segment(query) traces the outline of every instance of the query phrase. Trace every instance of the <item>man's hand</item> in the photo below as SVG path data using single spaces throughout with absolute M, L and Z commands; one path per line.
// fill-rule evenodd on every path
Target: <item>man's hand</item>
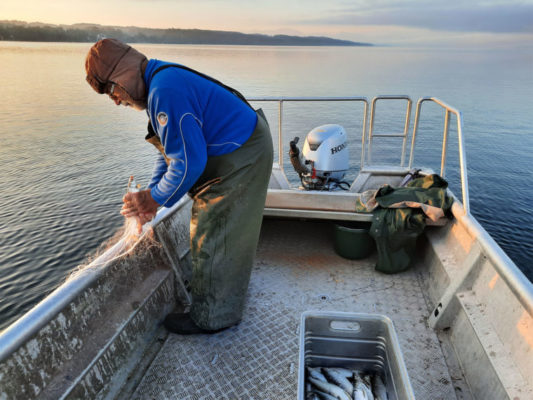
M 140 233 L 144 224 L 152 220 L 156 215 L 159 204 L 152 198 L 150 190 L 144 190 L 137 192 L 128 192 L 123 198 L 123 205 L 120 213 L 127 218 L 132 217 L 136 217 L 138 221 L 138 232 Z

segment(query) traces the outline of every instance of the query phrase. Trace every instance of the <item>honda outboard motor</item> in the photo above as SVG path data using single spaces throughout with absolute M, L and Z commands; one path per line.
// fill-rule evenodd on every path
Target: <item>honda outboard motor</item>
M 302 152 L 298 149 L 297 145 L 299 138 L 295 137 L 290 143 L 289 155 L 293 166 L 300 178 L 303 188 L 307 190 L 334 190 L 339 188 L 349 190 L 349 183 L 342 181 L 349 167 L 349 156 L 347 144 L 346 132 L 342 126 L 333 124 L 327 124 L 315 128 L 309 132 L 305 140 Z

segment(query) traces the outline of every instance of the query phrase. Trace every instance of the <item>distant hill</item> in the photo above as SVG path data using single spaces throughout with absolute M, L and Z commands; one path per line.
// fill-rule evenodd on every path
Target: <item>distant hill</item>
M 238 32 L 191 29 L 157 29 L 134 27 L 106 26 L 88 23 L 68 25 L 54 25 L 35 22 L 31 23 L 19 21 L 0 21 L 0 40 L 11 41 L 64 42 L 94 42 L 102 38 L 111 37 L 119 39 L 129 43 L 197 44 L 228 45 L 268 45 L 291 46 L 372 46 L 372 44 L 322 37 L 309 36 L 305 37 L 284 35 L 245 34 Z

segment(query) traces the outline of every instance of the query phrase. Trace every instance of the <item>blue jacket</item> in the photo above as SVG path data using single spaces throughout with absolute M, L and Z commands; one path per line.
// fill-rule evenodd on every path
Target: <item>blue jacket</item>
M 161 205 L 169 207 L 176 203 L 194 184 L 204 171 L 208 157 L 227 154 L 241 147 L 251 135 L 257 123 L 257 115 L 249 106 L 232 93 L 218 85 L 192 72 L 178 68 L 171 67 L 160 71 L 152 77 L 154 71 L 161 66 L 169 63 L 153 59 L 148 62 L 145 72 L 144 79 L 148 90 L 147 111 L 152 125 L 164 148 L 166 156 L 171 160 L 168 167 L 162 154 L 158 157 L 148 186 L 154 199 Z

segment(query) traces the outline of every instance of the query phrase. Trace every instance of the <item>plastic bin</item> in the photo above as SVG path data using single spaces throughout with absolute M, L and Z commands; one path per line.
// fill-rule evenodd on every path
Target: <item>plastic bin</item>
M 380 375 L 385 383 L 389 400 L 396 400 L 415 399 L 394 328 L 391 320 L 385 315 L 354 313 L 307 311 L 302 314 L 300 330 L 299 355 L 298 400 L 305 400 L 305 392 L 306 367 L 342 367 Z

